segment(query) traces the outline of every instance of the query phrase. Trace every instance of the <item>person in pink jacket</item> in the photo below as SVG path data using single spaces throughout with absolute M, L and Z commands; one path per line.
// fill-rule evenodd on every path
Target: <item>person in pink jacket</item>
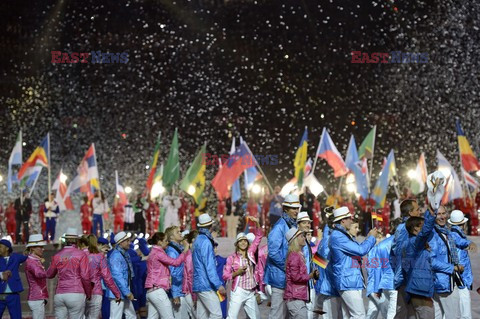
M 309 288 L 308 284 L 309 280 L 313 278 L 318 279 L 318 270 L 314 270 L 309 274 L 307 270 L 305 258 L 303 255 L 302 250 L 306 243 L 305 232 L 301 231 L 294 227 L 292 227 L 285 235 L 289 245 L 286 263 L 286 286 L 284 296 L 285 302 L 286 300 L 289 317 L 293 319 L 308 319 L 308 314 L 306 304 L 309 299 Z
M 258 259 L 258 263 L 255 269 L 255 275 L 259 286 L 260 292 L 259 292 L 262 298 L 262 300 L 264 300 L 268 299 L 265 294 L 265 284 L 263 280 L 266 261 L 268 256 L 268 246 L 266 243 L 265 245 L 259 248 Z
M 91 300 L 87 300 L 85 314 L 86 319 L 98 319 L 100 315 L 103 296 L 103 292 L 101 280 L 103 280 L 105 284 L 114 294 L 119 303 L 121 299 L 121 294 L 113 279 L 108 266 L 107 260 L 102 252 L 100 252 L 97 246 L 97 239 L 95 235 L 91 234 L 87 235 L 83 235 L 79 241 L 79 249 L 86 249 L 89 259 L 91 281 L 93 284 Z
M 247 236 L 243 233 L 238 233 L 235 244 L 236 248 L 236 252 L 228 257 L 224 268 L 223 277 L 225 281 L 230 280 L 232 283 L 228 313 L 228 319 L 236 319 L 242 307 L 244 307 L 245 311 L 250 319 L 260 318 L 260 314 L 257 302 L 256 293 L 257 281 L 255 275 L 255 267 L 256 263 L 254 255 L 263 236 L 262 229 L 259 224 L 258 219 L 254 217 L 250 217 L 250 221 L 255 222 L 257 226 L 254 241 L 250 245 Z
M 192 254 L 191 249 L 195 240 L 198 235 L 198 230 L 193 230 L 195 231 L 190 232 L 184 237 L 186 242 L 183 246 L 187 246 L 189 250 L 187 251 L 184 264 L 184 271 L 183 276 L 182 291 L 185 295 L 185 299 L 188 305 L 188 312 L 191 319 L 196 319 L 196 314 L 194 304 L 194 300 L 193 287 L 193 265 Z
M 27 298 L 29 307 L 32 312 L 32 319 L 45 319 L 45 305 L 49 297 L 46 283 L 47 273 L 43 265 L 44 260 L 43 257 L 44 247 L 47 243 L 43 239 L 42 234 L 34 234 L 29 236 L 28 242 L 26 246 L 29 252 L 28 258 L 25 265 L 25 273 L 29 287 L 28 297 Z
M 91 298 L 91 283 L 89 261 L 87 254 L 76 247 L 79 239 L 77 229 L 75 228 L 68 228 L 64 236 L 65 240 L 65 247 L 59 252 L 53 256 L 51 264 L 47 272 L 47 278 L 51 278 L 58 277 L 56 291 L 54 298 L 55 318 L 83 319 L 85 310 L 85 300 Z
M 148 302 L 148 319 L 163 318 L 167 319 L 174 318 L 172 305 L 166 292 L 171 288 L 171 282 L 169 266 L 178 266 L 185 261 L 186 253 L 189 247 L 185 246 L 183 252 L 175 259 L 168 256 L 164 250 L 168 244 L 168 240 L 165 234 L 161 232 L 156 232 L 149 241 L 152 246 L 147 262 L 147 275 L 145 283 L 145 288 L 147 289 L 147 293 L 146 297 Z

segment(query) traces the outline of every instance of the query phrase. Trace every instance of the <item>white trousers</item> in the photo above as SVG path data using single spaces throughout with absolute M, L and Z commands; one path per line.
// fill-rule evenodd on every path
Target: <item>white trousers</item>
M 470 290 L 466 288 L 462 288 L 464 289 L 459 289 L 460 309 L 460 318 L 463 319 L 470 319 L 472 318 L 471 307 L 471 299 Z
M 163 319 L 174 318 L 173 310 L 171 301 L 170 301 L 168 296 L 164 289 L 160 288 L 146 294 L 146 299 L 148 303 L 148 319 L 156 319 L 161 318 Z
M 231 292 L 228 310 L 228 319 L 237 319 L 240 311 L 243 306 L 245 311 L 249 319 L 260 319 L 260 313 L 256 299 L 255 292 L 252 290 L 246 290 L 241 288 L 237 286 L 235 290 Z
M 284 289 L 280 289 L 272 287 L 271 303 L 271 307 L 268 319 L 282 319 L 287 318 L 287 312 L 286 301 L 285 303 L 283 299 L 284 293 Z
M 451 319 L 460 319 L 460 310 L 459 290 L 456 285 L 451 293 L 443 293 L 439 294 L 435 293 L 433 300 L 434 304 L 435 315 L 435 319 L 444 319 L 442 318 Z
M 92 295 L 91 299 L 86 301 L 85 318 L 88 319 L 98 319 L 100 316 L 103 296 L 101 295 Z
M 306 303 L 307 313 L 307 315 L 308 319 L 313 319 L 314 317 L 313 309 L 314 311 L 315 309 L 315 305 L 316 301 L 315 294 L 315 290 L 312 288 L 310 288 L 310 302 Z
M 306 303 L 304 300 L 292 300 L 287 302 L 287 306 L 289 317 L 289 319 L 307 319 L 308 317 Z
M 185 308 L 187 309 L 188 317 L 185 318 L 195 319 L 197 318 L 193 299 L 191 294 L 187 294 L 184 298 L 185 302 Z
M 397 296 L 398 292 L 395 290 L 384 290 L 379 298 L 374 293 L 369 296 L 368 308 L 366 318 L 369 319 L 376 319 L 379 313 L 382 313 L 382 318 L 389 319 L 393 319 L 396 314 Z
M 64 294 L 58 294 L 54 296 L 54 302 L 55 314 L 56 318 L 82 319 L 83 319 L 85 311 L 85 302 L 86 298 L 85 294 L 79 293 L 66 293 Z
M 31 308 L 32 314 L 32 319 L 45 319 L 45 300 L 38 300 L 30 301 L 29 299 L 28 303 L 30 310 Z
M 215 291 L 206 291 L 202 292 L 197 292 L 197 318 L 206 319 L 222 319 L 222 312 L 219 299 Z
M 342 306 L 341 308 L 342 303 L 341 298 L 319 294 L 316 298 L 316 304 L 315 309 L 320 309 L 327 313 L 322 316 L 323 319 L 339 319 L 343 318 L 342 313 Z M 318 314 L 317 317 L 321 317 Z
M 115 299 L 111 299 L 110 302 L 110 319 L 122 319 L 123 314 L 125 314 L 125 319 L 135 319 L 137 318 L 135 310 L 131 301 L 127 299 L 121 300 L 118 304 Z
M 348 318 L 353 319 L 365 319 L 365 309 L 362 294 L 362 290 L 350 290 L 346 291 L 340 291 L 340 296 L 349 314 Z

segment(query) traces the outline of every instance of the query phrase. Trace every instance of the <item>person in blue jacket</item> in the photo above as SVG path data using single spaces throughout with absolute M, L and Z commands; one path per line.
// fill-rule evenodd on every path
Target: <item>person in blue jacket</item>
M 220 280 L 221 280 L 223 286 L 225 286 L 225 282 L 223 279 L 223 273 L 227 260 L 227 258 L 217 254 L 218 247 L 218 243 L 216 241 L 214 244 L 214 251 L 216 263 L 216 270 Z M 222 316 L 224 319 L 227 318 L 228 313 L 227 310 L 228 301 L 226 297 L 220 304 L 221 306 L 222 312 Z
M 21 319 L 22 317 L 20 297 L 20 294 L 23 290 L 23 288 L 18 270 L 20 265 L 25 262 L 28 256 L 11 252 L 13 251 L 11 242 L 3 238 L 0 242 L 0 279 L 1 277 L 0 286 L 0 296 L 4 297 L 0 299 L 0 318 L 3 318 L 4 311 L 7 307 L 11 319 Z
M 330 257 L 329 264 L 333 263 L 333 280 L 335 288 L 338 291 L 350 318 L 365 318 L 365 308 L 363 302 L 362 291 L 366 285 L 361 271 L 361 258 L 365 255 L 372 249 L 376 242 L 377 230 L 376 228 L 371 229 L 367 235 L 367 238 L 360 245 L 348 232 L 353 222 L 352 216 L 348 208 L 344 206 L 334 210 L 334 228 L 329 240 L 330 252 Z
M 182 290 L 184 267 L 184 263 L 181 263 L 178 267 L 169 266 L 171 278 L 171 288 L 170 292 L 172 299 L 173 310 L 175 319 L 185 318 L 189 317 L 185 296 Z M 183 237 L 178 226 L 170 226 L 165 231 L 169 243 L 166 249 L 166 252 L 168 256 L 174 259 L 178 258 L 182 253 L 185 247 L 182 245 Z
M 403 255 L 402 260 L 402 270 L 404 273 L 404 277 L 406 284 L 405 290 L 406 294 L 405 299 L 408 306 L 407 312 L 409 317 L 432 319 L 434 318 L 434 311 L 432 298 L 434 293 L 434 281 L 433 266 L 434 254 L 427 242 L 434 227 L 435 216 L 429 209 L 424 213 L 424 218 L 415 216 L 409 218 L 406 223 L 405 227 L 409 235 L 408 239 L 404 242 L 400 250 Z
M 405 224 L 409 217 L 417 217 L 421 216 L 422 212 L 416 200 L 412 199 L 405 199 L 400 203 L 401 219 L 401 223 L 396 229 L 392 245 L 391 255 L 390 259 L 394 268 L 394 282 L 395 288 L 398 292 L 397 299 L 397 313 L 396 318 L 400 318 L 402 319 L 407 317 L 407 305 L 404 298 L 405 284 L 403 276 L 403 272 L 401 267 L 402 263 L 402 257 L 401 253 L 402 245 L 408 238 L 408 232 L 406 231 Z
M 474 243 L 467 239 L 466 233 L 466 229 L 468 218 L 465 218 L 463 212 L 459 210 L 453 210 L 448 221 L 451 226 L 451 234 L 455 241 L 460 264 L 464 266 L 464 270 L 461 276 L 464 286 L 459 287 L 460 309 L 460 318 L 472 318 L 471 309 L 471 301 L 470 290 L 472 290 L 473 278 L 471 263 L 469 257 L 468 250 L 476 251 L 476 246 Z M 468 249 L 460 249 L 460 247 L 468 247 Z
M 376 319 L 379 313 L 382 313 L 382 317 L 386 319 L 393 319 L 396 313 L 397 299 L 397 292 L 394 287 L 394 273 L 390 261 L 390 253 L 394 238 L 394 236 L 390 236 L 382 240 L 382 236 L 377 236 L 377 243 L 367 256 L 367 265 L 366 265 L 368 277 L 367 286 L 367 295 L 369 298 L 366 319 Z
M 320 275 L 315 285 L 315 289 L 317 296 L 315 309 L 321 309 L 327 313 L 322 316 L 326 319 L 340 318 L 342 313 L 341 301 L 340 296 L 333 284 L 333 263 L 328 263 L 325 269 L 318 267 Z M 324 209 L 325 215 L 327 222 L 324 227 L 323 232 L 323 237 L 318 247 L 317 254 L 326 260 L 330 260 L 330 254 L 329 241 L 333 228 L 333 214 L 334 206 L 329 206 Z
M 436 318 L 459 318 L 459 309 L 460 305 L 459 294 L 459 286 L 464 286 L 458 279 L 465 268 L 460 263 L 454 238 L 452 236 L 450 231 L 446 226 L 448 215 L 445 206 L 440 206 L 437 212 L 434 229 L 429 244 L 435 257 L 433 260 L 433 268 L 435 276 L 434 285 L 435 283 L 434 305 Z M 458 247 L 462 249 L 467 247 Z
M 199 233 L 193 245 L 192 260 L 194 266 L 193 281 L 193 290 L 197 295 L 197 314 L 198 318 L 213 319 L 222 319 L 222 314 L 219 297 L 217 293 L 224 298 L 227 295 L 225 289 L 216 271 L 216 264 L 214 252 L 214 240 L 210 231 L 213 221 L 209 215 L 205 213 L 199 216 L 199 221 L 197 225 L 199 228 Z
M 134 243 L 130 245 L 128 252 L 131 260 L 134 272 L 134 275 L 132 279 L 132 292 L 135 298 L 133 301 L 133 305 L 135 310 L 140 316 L 142 318 L 146 317 L 147 310 L 146 307 L 146 293 L 145 284 L 147 271 L 147 267 L 146 260 L 143 255 L 140 249 L 139 240 L 143 239 L 143 233 L 139 233 L 142 237 L 135 239 Z
M 286 283 L 285 264 L 288 250 L 288 243 L 285 236 L 289 229 L 293 227 L 297 227 L 296 219 L 301 207 L 298 195 L 290 194 L 285 197 L 282 206 L 284 211 L 282 217 L 276 222 L 268 236 L 268 254 L 265 267 L 264 280 L 267 292 L 271 297 L 271 307 L 269 315 L 269 319 L 277 319 L 286 318 L 287 314 L 287 309 L 286 304 L 283 299 L 284 291 Z

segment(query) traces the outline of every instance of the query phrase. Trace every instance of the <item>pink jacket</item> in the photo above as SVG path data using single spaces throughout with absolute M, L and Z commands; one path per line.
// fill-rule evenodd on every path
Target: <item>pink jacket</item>
M 91 280 L 94 284 L 92 292 L 92 295 L 103 295 L 101 280 L 102 278 L 106 286 L 111 290 L 115 297 L 120 298 L 121 296 L 120 292 L 115 283 L 108 267 L 107 260 L 103 254 L 104 253 L 99 253 L 95 254 L 91 253 L 89 255 L 90 264 Z
M 147 262 L 147 275 L 145 283 L 145 288 L 150 289 L 148 288 L 159 287 L 167 290 L 171 288 L 171 284 L 170 273 L 168 266 L 172 266 L 176 267 L 185 261 L 186 254 L 183 253 L 178 256 L 178 258 L 174 259 L 168 256 L 165 252 L 160 246 L 154 245 L 151 250 Z
M 264 275 L 264 271 L 268 254 L 268 246 L 267 244 L 259 248 L 258 259 L 258 264 L 256 265 L 255 274 L 256 281 L 258 282 L 261 291 L 265 293 L 265 284 L 263 280 Z
M 58 273 L 58 278 L 56 290 L 56 294 L 75 293 L 84 293 L 88 299 L 91 297 L 91 292 L 92 288 L 91 283 L 89 261 L 87 254 L 73 246 L 66 246 L 52 258 L 52 262 L 47 272 L 47 278 L 54 278 Z
M 48 299 L 49 297 L 46 283 L 47 273 L 44 268 L 38 256 L 30 254 L 26 260 L 25 271 L 26 276 L 29 287 L 29 291 L 27 300 L 33 301 L 38 300 Z
M 290 252 L 287 257 L 286 264 L 286 286 L 284 294 L 284 300 L 289 300 L 293 299 L 309 301 L 308 288 L 308 282 L 310 277 L 307 271 L 305 259 L 301 252 Z
M 184 265 L 183 281 L 182 286 L 182 292 L 185 294 L 192 294 L 193 286 L 193 266 L 192 255 L 191 250 L 188 250 L 186 254 Z
M 232 283 L 232 291 L 235 291 L 237 285 L 240 278 L 240 276 L 233 278 L 233 273 L 240 268 L 241 254 L 235 253 L 228 257 L 224 269 L 223 274 L 223 278 L 225 281 L 234 279 Z M 249 260 L 255 265 L 256 263 L 254 255 L 260 243 L 263 236 L 262 228 L 257 228 L 255 232 L 255 239 L 249 247 L 247 253 Z M 256 277 L 255 274 L 254 272 L 254 277 Z

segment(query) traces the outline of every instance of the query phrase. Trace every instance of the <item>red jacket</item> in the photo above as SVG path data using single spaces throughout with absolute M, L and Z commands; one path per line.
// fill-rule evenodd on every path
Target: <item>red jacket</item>
M 287 257 L 286 266 L 286 286 L 284 294 L 284 300 L 302 300 L 309 301 L 308 282 L 310 277 L 307 271 L 305 258 L 301 252 L 290 252 Z
M 81 211 L 82 220 L 89 220 L 91 216 L 92 209 L 91 209 L 90 205 L 86 204 L 81 205 L 80 211 Z

